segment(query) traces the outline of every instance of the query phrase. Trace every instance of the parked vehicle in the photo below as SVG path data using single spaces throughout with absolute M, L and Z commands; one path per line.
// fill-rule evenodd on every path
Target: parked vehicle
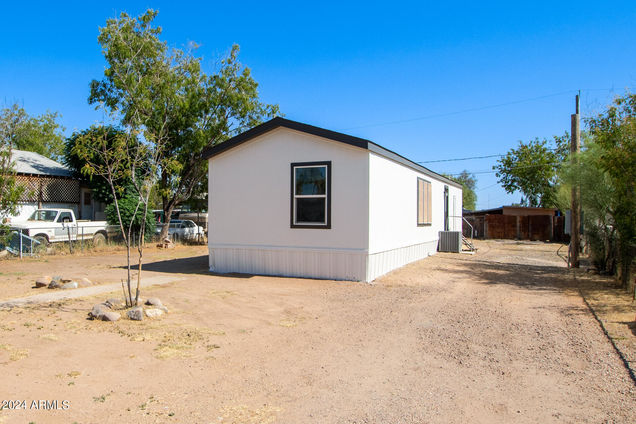
M 180 212 L 178 218 L 182 220 L 191 220 L 197 225 L 203 228 L 205 234 L 207 235 L 208 229 L 208 212 Z
M 76 220 L 73 210 L 69 209 L 38 209 L 31 215 L 27 221 L 12 224 L 10 229 L 18 231 L 25 235 L 33 238 L 45 246 L 50 243 L 81 240 L 93 240 L 94 244 L 99 245 L 103 244 L 107 241 L 106 221 L 98 221 Z
M 172 240 L 176 241 L 180 240 L 185 241 L 195 241 L 202 240 L 205 233 L 203 228 L 197 225 L 192 220 L 171 220 L 169 226 L 168 233 Z M 158 235 L 161 231 L 161 226 L 158 224 L 156 231 Z

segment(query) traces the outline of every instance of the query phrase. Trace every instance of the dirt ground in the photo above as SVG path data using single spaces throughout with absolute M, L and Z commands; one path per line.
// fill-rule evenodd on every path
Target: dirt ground
M 240 275 L 219 276 L 207 273 L 207 247 L 181 247 L 166 251 L 149 249 L 143 276 L 174 276 L 184 280 L 143 290 L 142 297 L 158 296 L 171 312 L 155 320 L 106 322 L 90 321 L 85 318 L 92 305 L 112 295 L 72 300 L 57 303 L 0 310 L 0 399 L 18 401 L 26 408 L 0 410 L 0 423 L 426 423 L 526 423 L 549 422 L 578 423 L 636 423 L 636 387 L 618 354 L 581 297 L 579 285 L 583 279 L 590 303 L 605 304 L 609 294 L 583 273 L 574 282 L 557 253 L 557 244 L 490 241 L 479 243 L 476 255 L 440 254 L 409 265 L 380 278 L 373 284 Z M 0 301 L 46 290 L 32 288 L 33 280 L 40 275 L 86 277 L 98 283 L 114 283 L 125 277 L 123 253 L 105 251 L 98 254 L 0 261 Z M 629 350 L 636 337 L 627 316 L 636 314 L 633 304 L 624 296 L 620 307 L 601 311 L 610 332 Z M 39 409 L 31 407 L 41 400 L 50 401 Z

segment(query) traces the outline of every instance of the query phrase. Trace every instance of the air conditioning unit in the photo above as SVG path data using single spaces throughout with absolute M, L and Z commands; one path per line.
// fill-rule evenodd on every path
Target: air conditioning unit
M 462 248 L 462 235 L 461 231 L 440 231 L 439 236 L 438 251 L 443 252 L 451 252 L 460 253 Z

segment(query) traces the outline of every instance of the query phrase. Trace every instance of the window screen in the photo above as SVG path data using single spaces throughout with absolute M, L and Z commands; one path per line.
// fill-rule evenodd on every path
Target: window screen
M 432 224 L 432 207 L 431 203 L 432 193 L 432 188 L 431 183 L 418 177 L 417 182 L 417 226 Z
M 309 163 L 294 163 L 291 167 L 292 172 L 291 177 L 292 182 L 291 195 L 291 228 L 330 228 L 330 194 L 331 162 L 311 162 Z

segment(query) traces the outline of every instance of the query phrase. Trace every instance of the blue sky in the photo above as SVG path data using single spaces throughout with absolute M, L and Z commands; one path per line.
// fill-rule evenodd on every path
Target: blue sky
M 568 131 L 576 90 L 582 90 L 582 113 L 585 117 L 601 111 L 614 96 L 636 86 L 636 2 L 597 2 L 455 2 L 449 5 L 438 2 L 190 2 L 120 2 L 14 2 L 3 4 L 0 31 L 0 101 L 6 105 L 18 101 L 33 115 L 49 110 L 61 112 L 66 135 L 103 119 L 87 102 L 89 81 L 101 78 L 105 64 L 97 40 L 98 28 L 123 11 L 136 16 L 151 7 L 160 11 L 156 23 L 164 28 L 163 38 L 172 46 L 183 47 L 194 41 L 209 73 L 234 42 L 241 46 L 241 61 L 251 68 L 264 102 L 277 103 L 287 118 L 367 138 L 416 161 L 425 161 L 502 154 L 522 140 L 547 137 Z M 478 208 L 488 208 L 519 201 L 520 194 L 508 195 L 499 187 L 491 168 L 497 158 L 424 164 L 437 172 L 457 173 L 464 169 L 478 173 Z

